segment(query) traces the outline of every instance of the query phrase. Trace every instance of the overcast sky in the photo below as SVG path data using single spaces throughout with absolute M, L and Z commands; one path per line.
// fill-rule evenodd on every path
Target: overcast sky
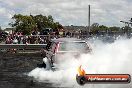
M 60 22 L 63 25 L 84 25 L 84 26 L 88 24 L 88 4 L 92 5 L 91 6 L 91 24 L 96 22 L 100 24 L 100 25 L 115 26 L 123 26 L 122 22 L 121 24 L 120 21 L 121 20 L 126 20 L 124 21 L 130 20 L 130 19 L 132 16 L 132 0 L 0 0 L 0 25 L 2 28 L 9 27 L 8 23 L 12 21 L 11 18 L 14 14 L 18 14 L 18 13 L 26 15 L 30 15 L 30 13 L 34 15 L 39 14 L 48 15 L 52 15 L 55 20 L 56 21 Z

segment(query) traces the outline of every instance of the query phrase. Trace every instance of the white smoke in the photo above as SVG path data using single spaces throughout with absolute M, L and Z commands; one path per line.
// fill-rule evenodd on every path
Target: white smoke
M 67 54 L 63 56 L 63 59 L 65 59 L 62 63 L 58 64 L 59 70 L 52 72 L 54 71 L 47 71 L 44 69 L 40 68 L 36 68 L 33 70 L 27 75 L 32 76 L 38 81 L 54 83 L 53 84 L 53 86 L 61 87 L 65 87 L 84 88 L 123 88 L 132 88 L 132 84 L 131 83 L 129 84 L 86 84 L 83 86 L 78 85 L 76 81 L 77 68 L 81 65 L 82 65 L 82 68 L 89 74 L 106 74 L 104 73 L 113 74 L 128 74 L 132 75 L 132 39 L 118 39 L 120 40 L 116 40 L 114 43 L 108 44 L 102 43 L 101 41 L 97 41 L 97 40 L 91 43 L 92 48 L 93 50 L 91 54 L 82 54 L 79 58 L 79 59 L 74 58 L 72 55 Z

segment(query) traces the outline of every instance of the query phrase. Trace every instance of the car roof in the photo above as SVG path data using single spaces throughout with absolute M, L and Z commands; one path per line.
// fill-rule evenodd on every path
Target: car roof
M 53 39 L 50 41 L 55 42 L 87 42 L 85 41 L 80 39 L 74 38 L 61 38 L 57 39 Z

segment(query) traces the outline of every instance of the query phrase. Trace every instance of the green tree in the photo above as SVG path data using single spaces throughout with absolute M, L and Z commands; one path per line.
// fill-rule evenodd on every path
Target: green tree
M 33 30 L 38 29 L 36 30 L 40 31 L 46 28 L 58 29 L 61 25 L 62 26 L 59 22 L 54 22 L 54 20 L 52 16 L 51 15 L 47 16 L 43 16 L 42 14 L 34 16 L 32 15 L 29 16 L 25 15 L 17 14 L 16 16 L 16 14 L 11 18 L 15 21 L 8 24 L 11 25 L 11 26 L 16 28 L 16 32 L 23 32 L 25 34 L 30 34 Z
M 91 32 L 94 34 L 96 34 L 99 30 L 98 26 L 99 28 L 99 24 L 97 23 L 93 23 L 91 26 Z
M 37 29 L 39 29 L 39 31 L 46 27 L 47 25 L 47 17 L 40 14 L 41 15 L 32 16 L 31 14 L 31 16 L 35 22 L 36 24 Z
M 24 16 L 20 14 L 16 15 L 16 14 L 11 18 L 15 21 L 8 24 L 11 25 L 11 26 L 16 28 L 16 32 L 24 32 L 22 33 L 27 35 L 30 34 L 32 30 L 36 27 L 36 25 L 34 21 L 31 16 L 26 16 L 28 15 Z
M 38 29 L 39 29 L 39 31 L 43 30 L 45 28 L 49 28 L 56 29 L 60 26 L 58 25 L 62 25 L 58 22 L 54 22 L 54 20 L 52 16 L 51 15 L 47 16 L 47 17 L 40 14 L 41 15 L 32 16 L 32 17 L 34 20 L 36 24 Z
M 103 25 L 101 25 L 97 28 L 100 28 L 97 30 L 102 31 L 107 31 L 108 29 L 108 27 Z
M 109 31 L 117 32 L 120 31 L 120 27 L 113 26 L 115 27 L 109 27 Z
M 93 34 L 97 34 L 99 32 L 107 32 L 108 31 L 108 27 L 104 25 L 100 25 L 97 23 L 93 23 L 91 26 L 91 31 Z

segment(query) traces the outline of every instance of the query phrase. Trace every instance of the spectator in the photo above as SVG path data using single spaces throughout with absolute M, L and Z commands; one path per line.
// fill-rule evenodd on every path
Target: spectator
M 6 44 L 11 44 L 11 39 L 12 38 L 8 37 L 6 39 Z
M 68 31 L 66 34 L 67 37 L 70 37 L 71 35 L 72 34 Z
M 27 43 L 27 39 L 26 36 L 24 36 L 22 42 L 23 40 L 23 44 L 26 44 Z
M 18 41 L 16 37 L 15 38 L 13 41 L 13 44 L 18 44 Z

